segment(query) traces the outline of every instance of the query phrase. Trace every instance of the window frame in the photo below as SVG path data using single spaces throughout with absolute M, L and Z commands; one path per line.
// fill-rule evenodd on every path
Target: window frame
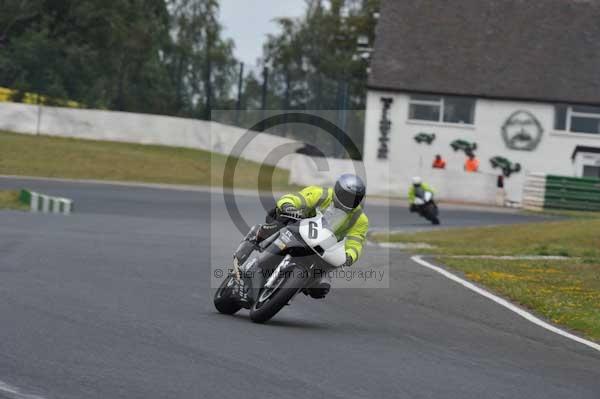
M 571 105 L 562 105 L 566 107 L 564 129 L 557 128 L 556 123 L 556 113 L 558 112 L 558 108 L 556 105 L 554 108 L 555 115 L 554 130 L 560 132 L 565 132 L 569 134 L 582 134 L 588 136 L 592 136 L 596 135 L 600 138 L 600 109 L 598 113 L 579 112 L 572 109 L 577 106 Z M 594 133 L 572 130 L 572 118 L 577 118 L 578 117 L 598 120 L 598 126 L 599 124 L 598 132 Z
M 408 116 L 407 121 L 413 123 L 419 123 L 432 124 L 445 125 L 471 127 L 475 127 L 475 119 L 477 102 L 477 98 L 466 96 L 457 96 L 429 95 L 433 97 L 439 97 L 439 101 L 429 100 L 413 99 L 413 96 L 425 95 L 427 94 L 409 94 L 408 105 Z M 465 122 L 448 122 L 444 120 L 446 98 L 450 97 L 465 98 L 473 99 L 473 121 L 469 123 Z M 439 106 L 439 115 L 438 120 L 416 119 L 411 117 L 411 105 Z

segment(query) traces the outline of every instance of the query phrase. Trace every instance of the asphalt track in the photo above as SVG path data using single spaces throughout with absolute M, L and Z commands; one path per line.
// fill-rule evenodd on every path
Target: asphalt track
M 0 211 L 0 398 L 202 398 L 233 397 L 256 398 L 320 397 L 339 398 L 600 398 L 600 353 L 542 329 L 497 305 L 413 262 L 404 253 L 369 247 L 359 267 L 381 264 L 391 258 L 389 289 L 335 289 L 324 302 L 299 296 L 268 325 L 251 324 L 244 310 L 234 317 L 219 315 L 212 307 L 211 263 L 226 264 L 241 235 L 231 223 L 220 194 L 87 184 L 0 179 L 0 189 L 25 187 L 76 199 L 76 214 L 65 216 Z M 527 222 L 536 217 L 459 209 L 441 209 L 444 226 Z M 431 229 L 403 208 L 368 206 L 367 210 L 374 228 Z M 240 210 L 250 224 L 263 218 L 255 197 L 238 197 Z M 18 388 L 19 393 L 10 393 L 6 386 Z

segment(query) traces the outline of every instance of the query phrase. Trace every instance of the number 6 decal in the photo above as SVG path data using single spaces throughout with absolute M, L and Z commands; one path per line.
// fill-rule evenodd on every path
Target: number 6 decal
M 309 224 L 309 231 L 308 235 L 310 239 L 316 239 L 318 236 L 318 228 L 317 230 L 318 225 L 316 222 L 312 221 L 310 221 Z

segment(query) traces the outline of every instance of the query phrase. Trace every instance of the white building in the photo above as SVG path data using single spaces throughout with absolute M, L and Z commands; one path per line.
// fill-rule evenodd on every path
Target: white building
M 497 177 L 503 173 L 501 168 L 492 168 L 491 160 L 500 156 L 521 169 L 504 179 L 508 198 L 519 203 L 526 174 L 532 172 L 573 176 L 600 177 L 600 0 L 456 0 L 445 2 L 433 0 L 398 1 L 383 0 L 370 76 L 364 149 L 363 157 L 371 190 L 396 195 L 404 193 L 412 176 L 420 175 L 438 189 L 440 197 L 477 202 L 495 202 Z M 463 167 L 466 157 L 464 151 L 451 149 L 452 144 L 464 147 L 476 142 L 475 154 L 480 161 L 480 173 L 465 173 Z M 437 153 L 448 162 L 445 170 L 434 169 L 430 166 Z

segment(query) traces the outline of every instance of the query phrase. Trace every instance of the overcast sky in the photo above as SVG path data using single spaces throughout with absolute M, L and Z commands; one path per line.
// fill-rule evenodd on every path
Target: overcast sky
M 305 9 L 305 0 L 220 0 L 220 20 L 224 27 L 224 37 L 232 38 L 236 44 L 235 56 L 249 66 L 255 66 L 257 58 L 262 55 L 262 46 L 268 33 L 277 33 L 278 27 L 272 20 L 278 17 L 294 17 L 301 16 Z

